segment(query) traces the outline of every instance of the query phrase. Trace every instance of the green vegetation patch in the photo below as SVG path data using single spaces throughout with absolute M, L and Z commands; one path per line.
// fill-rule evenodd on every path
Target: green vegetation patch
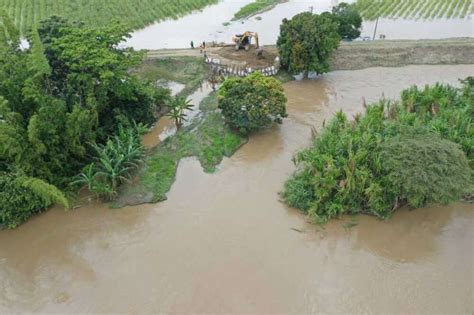
M 237 20 L 247 18 L 253 16 L 262 12 L 270 10 L 278 4 L 281 3 L 288 1 L 286 0 L 257 0 L 244 6 L 237 12 L 235 13 L 233 19 L 231 20 Z
M 179 57 L 171 57 L 145 60 L 140 66 L 136 67 L 133 71 L 138 77 L 154 82 L 161 80 L 165 80 L 177 82 L 185 85 L 185 88 L 178 94 L 181 96 L 187 96 L 197 89 L 207 76 L 207 67 L 202 58 L 183 56 Z
M 422 89 L 415 87 L 403 91 L 400 103 L 392 104 L 383 100 L 376 104 L 369 106 L 365 114 L 356 116 L 354 121 L 349 121 L 344 113 L 340 112 L 323 129 L 320 135 L 316 136 L 311 147 L 298 153 L 294 159 L 299 168 L 286 183 L 282 195 L 288 204 L 300 209 L 317 222 L 322 222 L 346 214 L 364 213 L 383 218 L 389 217 L 394 210 L 406 204 L 416 208 L 432 203 L 447 203 L 468 196 L 472 196 L 474 191 L 474 174 L 472 170 L 474 153 L 473 97 L 474 79 L 470 78 L 465 81 L 462 90 L 440 84 Z
M 468 18 L 474 11 L 471 0 L 357 0 L 356 5 L 365 20 L 374 20 L 378 17 L 414 19 L 421 18 L 425 19 L 444 18 Z
M 115 206 L 123 206 L 129 204 L 134 194 L 144 196 L 143 200 L 134 200 L 134 203 L 153 202 L 161 201 L 166 199 L 166 195 L 175 179 L 177 165 L 182 158 L 194 156 L 199 160 L 205 172 L 213 173 L 221 162 L 224 156 L 230 157 L 247 139 L 232 132 L 225 124 L 221 113 L 215 109 L 217 103 L 216 94 L 212 92 L 201 104 L 202 114 L 194 119 L 189 126 L 183 128 L 174 135 L 166 139 L 151 151 L 143 167 L 138 176 L 138 184 L 130 185 L 123 190 Z
M 133 29 L 141 28 L 156 21 L 171 18 L 177 18 L 193 11 L 202 9 L 206 6 L 217 3 L 219 0 L 181 0 L 177 1 L 161 0 L 110 0 L 106 1 L 100 0 L 31 0 L 27 1 L 19 0 L 0 0 L 0 8 L 4 8 L 14 21 L 14 22 L 24 35 L 34 25 L 40 21 L 54 15 L 61 16 L 72 20 L 81 21 L 90 26 L 106 26 L 115 20 L 121 21 L 125 25 Z
M 69 202 L 65 196 L 60 190 L 44 181 L 36 178 L 26 176 L 21 173 L 6 173 L 0 172 L 0 229 L 5 228 L 13 228 L 24 222 L 30 217 L 43 211 L 55 203 L 62 204 L 65 208 L 69 207 Z

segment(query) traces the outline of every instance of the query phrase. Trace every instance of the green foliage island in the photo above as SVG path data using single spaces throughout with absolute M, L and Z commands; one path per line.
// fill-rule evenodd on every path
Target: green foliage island
M 421 89 L 414 87 L 403 91 L 400 102 L 393 103 L 383 100 L 376 104 L 368 106 L 365 114 L 356 116 L 354 121 L 349 121 L 344 113 L 340 112 L 315 136 L 311 147 L 298 153 L 294 160 L 299 169 L 286 183 L 282 196 L 288 204 L 301 210 L 317 222 L 322 222 L 347 214 L 363 213 L 385 218 L 402 205 L 408 205 L 416 208 L 432 203 L 446 203 L 458 200 L 463 197 L 470 198 L 474 192 L 474 150 L 473 99 L 474 82 L 473 78 L 467 78 L 462 89 L 439 84 Z

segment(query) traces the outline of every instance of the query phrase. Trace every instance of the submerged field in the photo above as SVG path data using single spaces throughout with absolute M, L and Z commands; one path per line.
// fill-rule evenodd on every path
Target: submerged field
M 53 15 L 57 15 L 76 20 L 82 21 L 91 26 L 100 26 L 105 25 L 114 20 L 118 20 L 134 29 L 140 28 L 153 22 L 168 18 L 176 18 L 192 11 L 201 9 L 208 5 L 217 3 L 219 0 L 181 0 L 177 1 L 161 0 L 110 0 L 106 1 L 100 0 L 30 0 L 26 1 L 18 0 L 0 0 L 0 9 L 4 9 L 14 19 L 15 23 L 20 29 L 22 33 L 26 33 L 31 26 L 48 17 Z
M 413 19 L 414 18 L 428 19 L 441 18 L 464 18 L 473 13 L 473 6 L 471 0 L 357 0 L 357 5 L 364 19 L 369 20 L 373 20 L 378 17 L 399 18 Z

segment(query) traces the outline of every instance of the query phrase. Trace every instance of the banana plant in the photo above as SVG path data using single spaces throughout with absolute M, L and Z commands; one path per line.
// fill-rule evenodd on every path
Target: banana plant
M 181 96 L 175 96 L 168 104 L 167 106 L 170 110 L 166 117 L 168 117 L 174 120 L 177 131 L 178 129 L 179 131 L 183 124 L 183 122 L 187 121 L 187 116 L 186 111 L 192 110 L 193 105 L 189 103 L 191 102 L 191 100 L 187 100 L 185 97 Z

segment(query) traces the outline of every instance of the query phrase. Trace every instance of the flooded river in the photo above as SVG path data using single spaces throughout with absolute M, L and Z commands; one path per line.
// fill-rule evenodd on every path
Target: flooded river
M 0 313 L 33 312 L 155 313 L 159 312 L 266 313 L 472 313 L 474 309 L 473 295 L 474 267 L 474 205 L 460 203 L 447 206 L 434 206 L 414 211 L 400 210 L 387 222 L 364 216 L 331 221 L 323 227 L 311 225 L 303 215 L 279 202 L 277 194 L 286 178 L 295 170 L 290 158 L 294 152 L 308 145 L 311 125 L 318 128 L 340 108 L 351 115 L 362 110 L 362 97 L 370 101 L 383 96 L 396 97 L 402 89 L 412 84 L 425 84 L 439 81 L 456 83 L 458 78 L 474 74 L 474 66 L 413 66 L 401 68 L 375 68 L 356 71 L 333 72 L 315 81 L 292 82 L 285 84 L 289 116 L 282 124 L 255 136 L 232 157 L 224 160 L 215 174 L 205 174 L 195 158 L 180 162 L 176 180 L 165 202 L 115 210 L 108 209 L 101 204 L 84 200 L 81 208 L 69 211 L 54 209 L 34 218 L 17 229 L 0 232 Z M 357 222 L 353 228 L 344 228 L 344 223 Z
M 267 45 L 275 44 L 278 36 L 282 19 L 291 17 L 302 12 L 312 10 L 316 13 L 330 11 L 332 6 L 338 2 L 334 0 L 292 0 L 278 5 L 271 10 L 257 15 L 261 18 L 261 20 L 254 17 L 240 21 L 230 22 L 235 12 L 254 0 L 222 0 L 218 4 L 207 7 L 202 10 L 175 20 L 168 20 L 156 23 L 133 33 L 127 44 L 137 49 L 188 48 L 192 39 L 196 44 L 204 41 L 210 41 L 230 43 L 234 34 L 240 34 L 248 30 L 258 32 L 261 44 Z M 474 37 L 474 24 L 472 17 L 461 19 L 408 20 L 402 19 L 379 19 L 376 38 L 383 34 L 388 39 L 437 39 L 455 37 Z M 375 22 L 363 22 L 361 36 L 373 37 L 375 26 Z M 354 2 L 354 0 L 349 0 L 345 2 Z

